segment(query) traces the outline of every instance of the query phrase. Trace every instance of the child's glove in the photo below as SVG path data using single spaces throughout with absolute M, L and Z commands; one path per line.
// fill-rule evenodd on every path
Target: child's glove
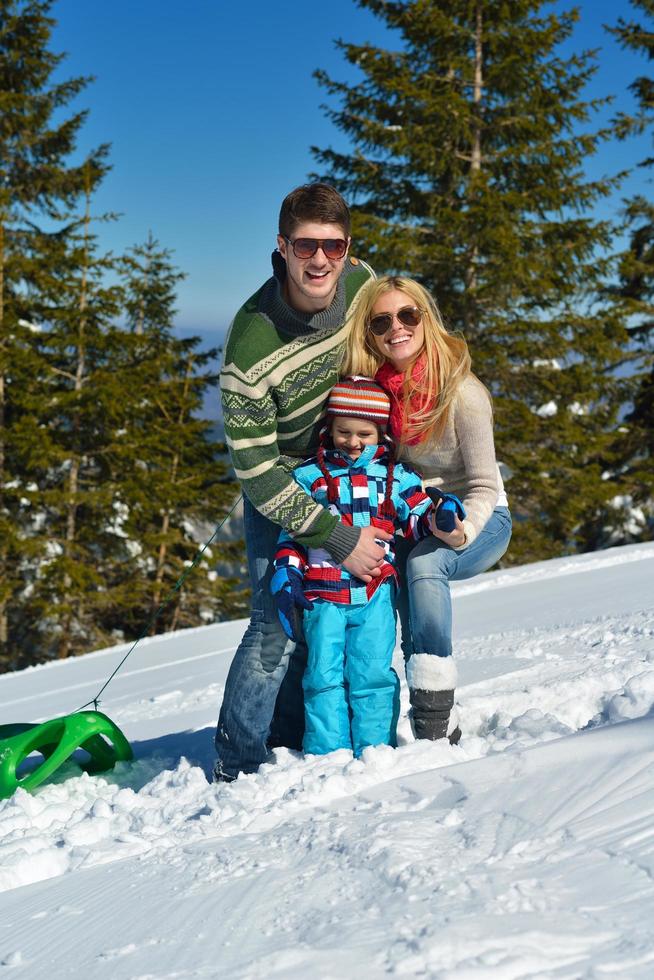
M 455 514 L 461 520 L 465 519 L 466 514 L 464 506 L 460 500 L 456 495 L 443 492 L 435 487 L 426 487 L 425 491 L 432 500 L 436 507 L 435 522 L 437 528 L 447 533 L 452 532 L 455 528 Z
M 270 584 L 270 590 L 276 602 L 278 616 L 283 629 L 287 636 L 296 642 L 302 638 L 301 617 L 301 609 L 313 610 L 313 603 L 305 597 L 302 584 L 303 580 L 301 574 L 292 567 L 282 567 L 277 570 L 272 577 Z

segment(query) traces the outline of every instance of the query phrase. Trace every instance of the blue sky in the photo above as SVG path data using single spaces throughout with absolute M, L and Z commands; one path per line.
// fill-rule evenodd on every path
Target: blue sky
M 52 50 L 68 52 L 60 77 L 89 73 L 97 77 L 75 103 L 90 110 L 80 143 L 81 151 L 102 142 L 111 142 L 113 168 L 96 199 L 95 210 L 122 212 L 119 222 L 99 227 L 103 247 L 119 252 L 145 239 L 149 230 L 169 249 L 188 278 L 180 285 L 177 322 L 180 333 L 199 333 L 210 343 L 219 342 L 235 310 L 270 273 L 270 254 L 274 246 L 279 203 L 288 190 L 304 181 L 313 167 L 310 145 L 344 147 L 344 139 L 319 110 L 325 96 L 311 76 L 318 66 L 340 80 L 353 80 L 353 74 L 333 45 L 337 36 L 353 42 L 389 43 L 383 24 L 348 0 L 335 0 L 319 5 L 286 2 L 195 0 L 58 0 L 51 10 L 58 23 L 53 36 Z M 615 24 L 618 15 L 639 17 L 626 0 L 585 0 L 573 48 L 602 47 L 601 65 L 589 95 L 615 94 L 623 107 L 632 106 L 626 89 L 637 73 L 649 71 L 645 60 L 623 52 L 602 29 L 602 23 Z M 591 176 L 613 172 L 642 158 L 648 152 L 643 140 L 606 150 L 589 164 Z M 642 171 L 632 178 L 625 190 L 632 190 L 643 183 Z M 567 9 L 572 5 L 556 2 L 553 7 Z

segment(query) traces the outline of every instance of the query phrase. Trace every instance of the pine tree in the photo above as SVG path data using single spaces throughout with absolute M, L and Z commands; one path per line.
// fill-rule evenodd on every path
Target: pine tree
M 137 633 L 160 606 L 219 521 L 227 514 L 238 494 L 236 485 L 228 478 L 223 446 L 211 438 L 212 423 L 201 417 L 205 397 L 218 381 L 211 367 L 219 351 L 199 349 L 199 337 L 181 339 L 174 334 L 176 286 L 183 276 L 172 263 L 171 254 L 150 235 L 144 245 L 133 248 L 122 262 L 126 314 L 131 336 L 124 349 L 129 350 L 130 367 L 126 367 L 127 386 L 133 393 L 125 421 L 125 431 L 115 469 L 116 493 L 126 515 L 125 530 L 136 551 L 128 577 L 123 579 L 123 601 L 119 608 L 121 628 Z M 233 562 L 238 551 L 238 542 L 229 545 L 218 543 L 206 552 L 202 562 L 158 619 L 153 629 L 162 631 L 244 614 L 246 595 L 238 589 L 241 581 L 215 573 L 215 563 Z
M 28 464 L 38 458 L 42 429 L 31 421 L 25 407 L 41 376 L 33 343 L 38 334 L 22 286 L 30 273 L 28 256 L 34 221 L 45 218 L 56 221 L 66 209 L 72 206 L 84 187 L 84 166 L 72 166 L 68 161 L 75 148 L 77 135 L 86 115 L 80 111 L 64 115 L 68 105 L 88 84 L 89 78 L 77 77 L 56 84 L 51 77 L 64 57 L 48 50 L 54 20 L 49 15 L 52 0 L 0 0 L 0 662 L 8 663 L 11 616 L 20 617 L 22 568 L 35 558 L 36 539 L 27 532 L 31 523 L 28 487 L 32 485 Z M 88 157 L 91 165 L 101 169 L 107 148 L 102 147 Z
M 638 357 L 634 364 L 630 380 L 632 403 L 622 426 L 619 453 L 622 478 L 625 485 L 624 498 L 627 505 L 627 521 L 622 536 L 623 540 L 636 537 L 651 537 L 654 531 L 654 496 L 652 490 L 654 450 L 654 204 L 645 194 L 638 194 L 625 203 L 625 217 L 630 234 L 629 247 L 620 257 L 618 287 L 614 292 L 624 304 L 629 317 L 631 344 Z M 649 62 L 654 58 L 654 2 L 650 0 L 632 0 L 632 4 L 647 18 L 646 24 L 620 18 L 615 28 L 608 28 L 622 46 L 646 57 Z M 619 113 L 616 120 L 619 135 L 624 139 L 636 134 L 651 132 L 654 125 L 654 78 L 640 74 L 629 87 L 636 100 L 636 114 Z M 640 167 L 650 171 L 654 165 L 654 156 L 650 155 L 639 163 Z
M 125 290 L 124 304 L 128 326 L 135 337 L 147 336 L 149 342 L 158 337 L 171 338 L 174 320 L 177 284 L 185 279 L 185 275 L 174 267 L 170 250 L 162 248 L 150 231 L 144 244 L 135 246 L 123 257 L 121 265 Z
M 494 395 L 498 454 L 512 474 L 507 487 L 516 522 L 508 562 L 531 560 L 598 546 L 598 519 L 618 490 L 609 475 L 621 392 L 614 370 L 624 357 L 627 339 L 622 308 L 597 299 L 610 268 L 611 223 L 594 218 L 595 207 L 617 187 L 621 176 L 594 180 L 584 178 L 584 163 L 610 135 L 610 127 L 593 131 L 589 121 L 606 100 L 584 101 L 583 90 L 597 67 L 592 51 L 564 57 L 558 52 L 573 30 L 577 12 L 542 14 L 543 0 L 410 0 L 357 0 L 385 22 L 398 36 L 397 51 L 338 41 L 345 59 L 362 74 L 356 85 L 335 81 L 322 70 L 315 77 L 339 106 L 326 109 L 331 120 L 351 140 L 352 152 L 313 148 L 323 176 L 354 202 L 354 246 L 381 272 L 401 272 L 415 276 L 434 293 L 450 328 L 463 332 L 472 347 L 473 367 Z
M 109 640 L 101 626 L 102 614 L 112 603 L 109 569 L 124 558 L 122 538 L 113 532 L 116 518 L 110 464 L 120 426 L 126 394 L 119 369 L 123 351 L 121 331 L 112 324 L 120 308 L 120 289 L 104 283 L 112 265 L 110 257 L 98 255 L 96 238 L 91 229 L 91 195 L 103 173 L 88 163 L 86 173 L 85 214 L 58 233 L 40 233 L 31 239 L 30 301 L 43 328 L 36 337 L 41 361 L 41 383 L 30 410 L 43 432 L 33 505 L 44 516 L 39 536 L 47 542 L 47 555 L 34 567 L 17 634 L 39 658 L 69 656 Z
M 197 551 L 199 535 L 206 538 L 237 495 L 219 446 L 208 437 L 211 424 L 198 417 L 205 393 L 215 381 L 210 365 L 217 352 L 198 350 L 199 339 L 178 340 L 172 331 L 176 285 L 181 276 L 152 237 L 119 262 L 99 252 L 91 212 L 92 197 L 107 170 L 107 147 L 103 145 L 76 166 L 68 165 L 85 112 L 65 114 L 68 105 L 89 83 L 86 77 L 55 84 L 51 77 L 63 57 L 48 50 L 52 26 L 49 0 L 0 1 L 0 669 L 83 652 L 120 634 L 132 637 L 139 633 Z M 217 576 L 213 564 L 237 559 L 238 544 L 207 550 L 200 569 L 176 595 L 158 629 L 193 624 L 244 612 L 244 594 L 233 590 L 241 582 Z

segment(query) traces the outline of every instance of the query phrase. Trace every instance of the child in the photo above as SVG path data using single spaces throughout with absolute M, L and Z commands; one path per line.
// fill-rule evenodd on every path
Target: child
M 306 724 L 303 748 L 306 753 L 323 754 L 342 748 L 351 749 L 357 757 L 367 745 L 396 744 L 396 726 L 399 709 L 399 680 L 391 665 L 396 636 L 395 617 L 396 575 L 393 544 L 384 544 L 386 555 L 381 566 L 381 575 L 367 584 L 351 575 L 323 549 L 304 548 L 284 532 L 280 536 L 271 586 L 285 630 L 292 639 L 298 639 L 301 617 L 309 654 L 303 682 Z M 418 539 L 431 532 L 430 517 L 434 509 L 417 476 L 394 460 L 392 443 L 384 436 L 390 413 L 390 399 L 380 386 L 370 378 L 348 377 L 336 385 L 329 395 L 326 421 L 318 454 L 295 469 L 294 476 L 299 485 L 348 525 L 381 527 L 391 533 L 400 527 L 406 537 Z

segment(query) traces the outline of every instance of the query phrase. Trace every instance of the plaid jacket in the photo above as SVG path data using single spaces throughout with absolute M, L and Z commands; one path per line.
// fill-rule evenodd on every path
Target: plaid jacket
M 418 540 L 430 533 L 429 516 L 433 509 L 432 501 L 423 491 L 419 477 L 410 469 L 396 462 L 394 467 L 392 497 L 397 514 L 394 521 L 377 515 L 385 496 L 389 455 L 386 446 L 367 446 L 355 462 L 335 450 L 326 450 L 325 465 L 337 485 L 338 499 L 336 503 L 328 504 L 326 482 L 315 457 L 298 466 L 293 473 L 294 479 L 315 500 L 340 517 L 342 524 L 359 527 L 374 525 L 391 533 L 400 528 L 407 538 Z M 275 570 L 290 565 L 303 574 L 305 595 L 310 599 L 321 599 L 338 603 L 359 605 L 367 602 L 381 583 L 391 577 L 397 579 L 394 542 L 384 543 L 386 554 L 379 577 L 366 584 L 334 561 L 325 549 L 303 547 L 282 531 L 274 560 Z

